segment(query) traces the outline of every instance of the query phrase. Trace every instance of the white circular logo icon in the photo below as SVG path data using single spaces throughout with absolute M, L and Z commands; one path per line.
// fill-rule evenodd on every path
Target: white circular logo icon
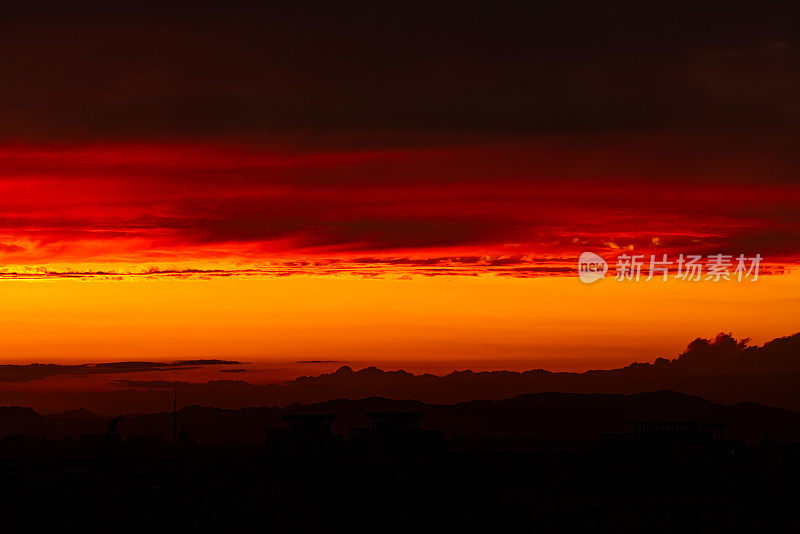
M 585 283 L 591 283 L 601 279 L 604 277 L 608 270 L 608 264 L 603 258 L 591 252 L 584 252 L 579 256 L 578 272 L 580 280 Z

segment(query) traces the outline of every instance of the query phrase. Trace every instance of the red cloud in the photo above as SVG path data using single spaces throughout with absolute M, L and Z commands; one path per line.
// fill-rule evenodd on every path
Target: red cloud
M 679 143 L 619 137 L 589 148 L 577 140 L 530 141 L 503 145 L 475 145 L 407 150 L 295 151 L 272 152 L 250 147 L 202 145 L 150 145 L 8 146 L 0 151 L 0 254 L 5 264 L 28 264 L 123 262 L 143 264 L 228 260 L 250 265 L 266 261 L 330 258 L 358 263 L 358 257 L 370 256 L 399 268 L 398 258 L 410 258 L 414 264 L 442 257 L 474 256 L 494 258 L 525 257 L 517 266 L 528 270 L 531 259 L 568 260 L 586 249 L 600 252 L 632 247 L 636 251 L 753 254 L 758 252 L 772 260 L 792 261 L 799 256 L 800 221 L 796 217 L 800 188 L 789 181 L 793 167 L 783 151 L 752 147 L 738 154 L 739 141 Z

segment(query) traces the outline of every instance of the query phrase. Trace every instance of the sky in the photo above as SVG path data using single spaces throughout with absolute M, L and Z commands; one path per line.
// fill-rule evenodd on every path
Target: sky
M 540 6 L 523 3 L 249 3 L 213 7 L 124 3 L 1 7 L 0 54 L 0 361 L 10 364 L 190 360 L 208 358 L 249 362 L 258 381 L 282 379 L 348 364 L 437 372 L 461 368 L 585 370 L 676 355 L 692 339 L 729 331 L 759 343 L 797 331 L 800 245 L 800 150 L 800 42 L 793 3 L 568 3 Z M 580 283 L 576 259 L 588 250 L 611 262 L 620 254 L 763 256 L 762 276 L 757 281 L 670 281 Z

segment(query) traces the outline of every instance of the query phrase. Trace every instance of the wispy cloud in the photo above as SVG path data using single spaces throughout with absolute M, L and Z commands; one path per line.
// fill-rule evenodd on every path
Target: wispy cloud
M 702 157 L 678 143 L 663 141 L 654 154 L 655 139 L 620 138 L 600 148 L 574 141 L 518 141 L 512 144 L 448 146 L 400 150 L 347 150 L 305 153 L 200 145 L 113 145 L 10 147 L 0 150 L 0 277 L 231 276 L 347 273 L 364 276 L 407 271 L 425 275 L 495 272 L 507 276 L 563 275 L 561 262 L 574 259 L 583 251 L 635 250 L 645 252 L 760 253 L 775 260 L 794 261 L 800 257 L 800 223 L 796 217 L 800 189 L 787 178 L 794 172 L 789 162 L 769 162 L 771 155 L 756 147 L 743 156 L 733 152 L 738 143 L 695 141 L 711 151 Z M 769 180 L 740 175 L 744 157 L 746 170 L 761 162 L 773 171 Z M 667 164 L 674 159 L 683 160 L 683 166 Z
M 91 375 L 110 375 L 128 373 L 170 371 L 183 371 L 195 369 L 206 366 L 227 365 L 237 365 L 242 362 L 229 360 L 207 359 L 183 360 L 171 362 L 154 362 L 136 361 L 80 364 L 70 365 L 36 363 L 24 365 L 8 364 L 0 365 L 0 382 L 27 382 L 51 377 L 64 376 L 77 377 Z

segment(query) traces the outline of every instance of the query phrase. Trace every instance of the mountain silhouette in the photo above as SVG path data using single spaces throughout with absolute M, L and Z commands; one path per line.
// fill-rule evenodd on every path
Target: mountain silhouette
M 13 433 L 33 433 L 42 431 L 45 425 L 45 419 L 31 408 L 15 406 L 0 406 L 0 433 L 4 434 Z
M 48 415 L 45 417 L 49 421 L 104 421 L 109 420 L 107 416 L 97 414 L 84 408 L 77 409 Z
M 453 435 L 459 434 L 541 440 L 591 440 L 604 433 L 624 432 L 632 420 L 692 421 L 726 423 L 729 437 L 755 442 L 767 436 L 777 440 L 800 440 L 800 414 L 777 408 L 748 403 L 725 406 L 699 397 L 668 391 L 655 391 L 630 395 L 612 394 L 536 393 L 500 400 L 479 400 L 450 404 L 437 404 L 373 397 L 355 400 L 341 399 L 309 404 L 294 403 L 285 407 L 267 406 L 233 410 L 191 405 L 178 411 L 177 418 L 181 428 L 195 441 L 207 443 L 234 441 L 262 442 L 265 429 L 286 427 L 284 416 L 288 414 L 335 414 L 334 430 L 344 433 L 347 429 L 368 426 L 367 413 L 424 413 L 423 426 Z M 0 408 L 0 429 L 4 432 L 45 433 L 51 435 L 103 434 L 111 418 L 82 419 L 59 416 L 41 416 L 28 408 Z M 173 413 L 163 412 L 122 417 L 116 430 L 122 435 L 161 435 L 170 440 L 173 430 Z
M 88 408 L 104 414 L 157 412 L 171 406 L 175 389 L 181 405 L 203 405 L 234 409 L 250 406 L 276 405 L 285 406 L 295 402 L 310 404 L 340 398 L 356 399 L 377 396 L 395 399 L 412 399 L 429 403 L 454 403 L 480 399 L 499 400 L 530 393 L 556 391 L 568 393 L 611 393 L 628 394 L 662 390 L 669 390 L 699 396 L 718 403 L 729 404 L 752 402 L 800 411 L 800 390 L 795 385 L 800 382 L 800 334 L 776 339 L 761 346 L 748 346 L 747 341 L 722 333 L 714 339 L 697 339 L 690 343 L 685 351 L 673 359 L 659 358 L 651 363 L 634 363 L 619 369 L 576 372 L 553 372 L 541 369 L 525 371 L 455 371 L 445 375 L 415 374 L 401 370 L 385 371 L 373 366 L 357 370 L 345 365 L 333 372 L 314 376 L 304 376 L 281 383 L 253 384 L 243 380 L 211 380 L 207 382 L 191 382 L 176 380 L 117 379 L 114 383 L 119 389 L 98 392 L 22 391 L 7 390 L 0 393 L 0 404 L 31 405 L 42 411 Z M 89 420 L 94 417 L 86 413 L 66 412 L 60 418 L 76 417 Z

